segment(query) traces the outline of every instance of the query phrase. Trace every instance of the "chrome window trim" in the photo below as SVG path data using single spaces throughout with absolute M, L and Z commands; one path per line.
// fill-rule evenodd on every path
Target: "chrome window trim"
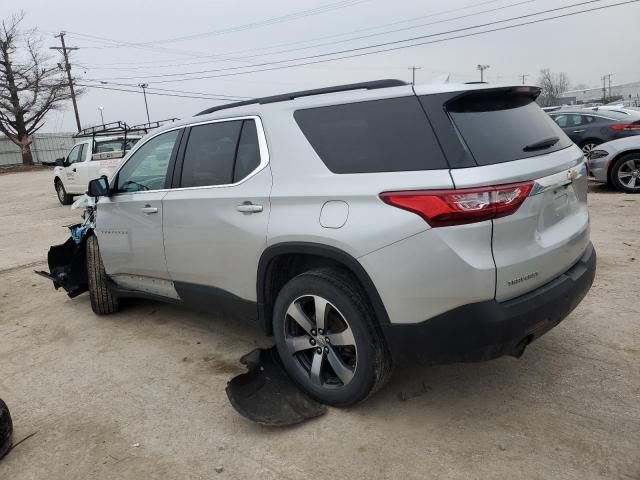
M 129 192 L 119 192 L 114 194 L 114 196 L 158 192 L 168 192 L 190 190 L 233 187 L 242 184 L 260 172 L 268 165 L 270 160 L 268 148 L 262 120 L 259 115 L 243 115 L 235 117 L 227 117 L 220 119 L 208 120 L 180 125 L 157 133 L 151 136 L 143 142 L 138 142 L 133 150 L 128 152 L 128 156 L 118 167 L 114 173 L 112 179 L 115 180 L 119 172 L 139 148 L 158 136 L 175 130 L 186 129 L 191 127 L 215 123 L 243 120 L 254 120 L 256 124 L 260 157 L 260 163 L 254 170 L 238 182 L 229 184 L 170 188 Z

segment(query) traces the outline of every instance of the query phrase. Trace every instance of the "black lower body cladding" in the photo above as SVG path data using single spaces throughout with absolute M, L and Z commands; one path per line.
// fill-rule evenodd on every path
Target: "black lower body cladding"
M 578 262 L 567 271 L 543 286 L 522 296 L 503 302 L 494 300 L 465 305 L 418 324 L 395 324 L 381 325 L 395 364 L 409 361 L 431 364 L 470 361 L 482 361 L 506 355 L 519 356 L 526 345 L 551 329 L 566 317 L 583 299 L 592 285 L 596 269 L 596 253 L 591 243 Z

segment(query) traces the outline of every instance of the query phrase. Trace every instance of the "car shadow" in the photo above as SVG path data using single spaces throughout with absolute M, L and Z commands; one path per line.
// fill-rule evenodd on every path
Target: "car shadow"
M 561 334 L 554 332 L 539 339 L 528 347 L 522 358 L 505 357 L 485 362 L 441 365 L 405 365 L 395 369 L 389 382 L 364 402 L 339 411 L 359 416 L 377 416 L 382 415 L 386 418 L 398 416 L 400 422 L 404 413 L 414 411 L 426 414 L 430 411 L 463 416 L 484 415 L 487 419 L 507 403 L 510 409 L 527 408 L 527 403 L 544 391 L 544 396 L 554 395 L 554 390 L 563 387 L 558 380 L 565 368 L 571 368 L 571 360 L 564 357 L 559 365 L 557 355 L 548 353 L 562 349 Z M 139 299 L 128 299 L 123 305 L 123 309 L 131 319 L 181 328 L 189 327 L 194 330 L 194 343 L 218 345 L 225 344 L 226 357 L 237 358 L 239 371 L 229 372 L 229 381 L 240 371 L 246 368 L 240 363 L 240 358 L 257 347 L 268 347 L 273 345 L 273 338 L 264 334 L 257 325 L 249 321 L 233 321 L 205 313 L 199 313 L 180 306 Z M 477 407 L 479 398 L 482 402 L 480 410 L 472 414 L 468 409 Z
M 589 193 L 606 194 L 618 194 L 622 195 L 625 193 L 618 190 L 612 186 L 608 184 L 590 181 L 588 185 L 588 189 Z
M 561 359 L 566 364 L 557 364 L 558 357 L 548 353 L 561 349 L 562 341 L 558 339 L 558 334 L 552 334 L 541 338 L 529 346 L 521 358 L 505 357 L 482 362 L 424 366 L 420 365 L 407 366 L 395 369 L 393 376 L 386 386 L 365 402 L 351 408 L 361 414 L 413 410 L 450 410 L 448 414 L 477 415 L 483 410 L 487 416 L 508 404 L 512 409 L 521 404 L 523 408 L 543 391 L 539 388 L 543 386 L 544 396 L 553 396 L 555 390 L 564 388 L 560 381 L 565 367 L 570 368 L 566 358 Z M 467 412 L 467 408 L 479 405 L 477 399 L 482 400 L 482 405 L 476 413 Z

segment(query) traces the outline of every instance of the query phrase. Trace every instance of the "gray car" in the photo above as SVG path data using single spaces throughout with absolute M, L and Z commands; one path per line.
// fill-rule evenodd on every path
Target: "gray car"
M 580 147 L 588 160 L 591 156 L 591 152 L 600 144 L 617 139 L 633 136 L 640 134 L 640 113 L 629 110 L 623 112 L 600 108 L 596 109 L 560 110 L 549 113 L 552 119 L 558 124 L 574 143 Z
M 104 178 L 92 181 L 88 191 L 99 199 L 86 245 L 88 281 L 92 307 L 97 314 L 115 313 L 122 297 L 146 297 L 183 304 L 232 319 L 246 317 L 273 336 L 285 369 L 301 388 L 324 403 L 343 407 L 362 400 L 383 385 L 393 367 L 405 362 L 479 361 L 506 355 L 520 356 L 527 345 L 562 321 L 587 293 L 594 277 L 596 256 L 589 239 L 586 172 L 581 151 L 535 103 L 539 88 L 523 86 L 443 85 L 413 86 L 390 80 L 299 92 L 212 108 L 195 117 L 155 131 L 139 142 L 108 182 Z
M 588 162 L 590 175 L 594 180 L 602 183 L 606 183 L 622 191 L 630 193 L 640 193 L 640 136 L 635 136 L 627 138 L 616 140 L 599 145 L 596 149 L 592 151 L 591 157 Z

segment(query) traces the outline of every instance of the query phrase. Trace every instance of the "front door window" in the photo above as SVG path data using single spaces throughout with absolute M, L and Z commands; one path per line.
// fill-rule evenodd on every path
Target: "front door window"
M 127 161 L 118 174 L 116 188 L 116 192 L 125 193 L 164 189 L 166 181 L 169 163 L 179 135 L 180 129 L 158 135 L 140 147 Z

